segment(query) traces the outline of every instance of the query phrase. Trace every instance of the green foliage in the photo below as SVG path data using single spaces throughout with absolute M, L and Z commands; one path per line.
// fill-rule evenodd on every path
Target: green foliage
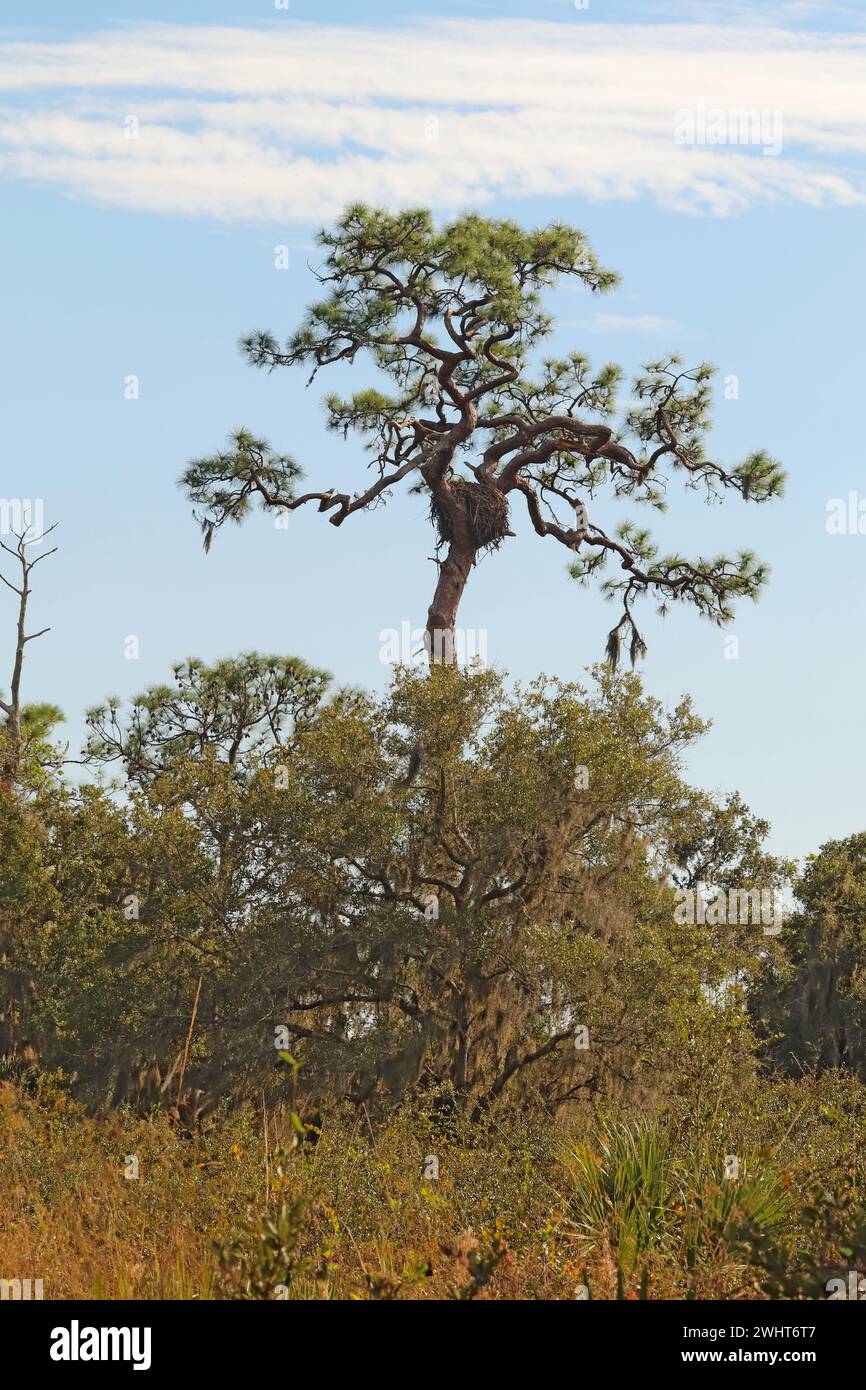
M 830 1087 L 757 1079 L 740 1114 L 735 1085 L 715 1099 L 733 1118 L 729 1141 L 743 1153 L 746 1136 L 766 1150 L 749 1154 L 739 1180 L 725 1181 L 711 1130 L 683 1130 L 673 1113 L 660 1122 L 590 1114 L 573 1126 L 511 1110 L 476 1124 L 440 1106 L 441 1096 L 393 1110 L 373 1125 L 364 1110 L 334 1109 L 323 1115 L 316 1142 L 293 1144 L 290 1114 L 253 1108 L 220 1115 L 204 1130 L 191 1134 L 157 1113 L 139 1120 L 122 1108 L 102 1120 L 86 1120 L 63 1078 L 44 1074 L 26 1085 L 0 1085 L 0 1228 L 11 1267 L 46 1269 L 46 1296 L 415 1299 L 572 1299 L 581 1284 L 596 1298 L 837 1297 L 829 1281 L 863 1269 L 862 1154 L 853 1168 L 840 1168 L 837 1158 L 851 1138 L 845 1114 L 826 1115 Z M 439 1159 L 438 1179 L 424 1179 L 424 1156 Z M 139 1178 L 123 1178 L 129 1154 L 139 1157 Z M 850 1077 L 849 1101 L 863 1108 L 862 1089 Z M 792 1121 L 779 1093 L 790 1090 L 796 1107 Z M 825 1147 L 810 1144 L 817 1126 L 827 1133 Z M 781 1146 L 787 1145 L 792 1167 L 783 1166 Z
M 211 666 L 190 658 L 173 666 L 173 684 L 152 687 L 134 699 L 124 724 L 116 697 L 87 711 L 87 725 L 91 732 L 85 754 L 92 763 L 122 762 L 128 779 L 135 781 L 154 776 L 177 761 L 213 755 L 233 767 L 283 747 L 287 739 L 314 712 L 331 677 L 294 657 L 265 656 L 254 652 L 217 662 Z
M 647 650 L 633 611 L 636 600 L 652 595 L 663 615 L 672 603 L 686 603 L 719 625 L 730 623 L 736 598 L 758 598 L 769 569 L 748 550 L 712 557 L 659 553 L 648 531 L 629 519 L 607 534 L 590 513 L 602 492 L 664 511 L 669 476 L 677 476 L 712 503 L 729 491 L 758 504 L 782 496 L 783 468 L 762 449 L 727 469 L 707 452 L 713 370 L 706 362 L 688 369 L 676 354 L 648 363 L 631 387 L 633 404 L 617 421 L 621 369 L 611 362 L 595 369 L 581 351 L 543 357 L 541 346 L 553 328 L 542 296 L 563 277 L 573 276 L 593 293 L 610 289 L 618 278 L 600 265 L 582 232 L 560 223 L 532 230 L 470 212 L 438 229 L 424 209 L 389 212 L 356 203 L 318 240 L 325 254 L 318 277 L 325 291 L 282 347 L 272 332 L 258 329 L 240 340 L 247 361 L 258 368 L 309 366 L 311 381 L 321 368 L 366 357 L 379 379 L 346 397 L 330 391 L 325 398 L 328 428 L 358 435 L 372 458 L 374 481 L 362 491 L 297 490 L 303 473 L 297 463 L 245 429 L 233 433 L 227 450 L 192 462 L 180 480 L 203 530 L 206 549 L 225 521 L 241 522 L 255 501 L 266 510 L 288 511 L 313 502 L 338 527 L 352 514 L 380 504 L 401 481 L 428 497 L 438 542 L 455 562 L 455 581 L 438 620 L 451 630 L 468 571 L 481 555 L 515 533 L 509 527 L 510 504 L 523 501 L 536 534 L 558 540 L 571 554 L 570 574 L 583 585 L 602 575 L 611 562 L 617 572 L 602 582 L 603 595 L 622 604 L 622 616 L 608 636 L 607 659 L 616 665 L 625 638 L 633 665 Z M 489 524 L 479 531 L 474 519 L 485 510 Z
M 781 938 L 786 955 L 780 960 L 772 958 L 766 963 L 763 992 L 753 1000 L 753 1013 L 772 1040 L 771 1053 L 781 1066 L 799 1071 L 810 1066 L 851 1068 L 866 1077 L 866 974 L 864 968 L 866 941 L 866 834 L 860 833 L 839 841 L 830 841 L 808 859 L 793 887 L 798 906 L 788 919 Z
M 768 821 L 751 813 L 738 792 L 719 800 L 697 793 L 683 813 L 681 836 L 672 847 L 673 869 L 672 877 L 677 886 L 693 888 L 703 885 L 719 888 L 748 888 L 754 885 L 777 887 L 787 882 L 795 871 L 794 862 L 769 855 L 763 845 L 770 829 Z
M 862 1084 L 841 1073 L 796 1081 L 718 1072 L 704 1096 L 694 1088 L 655 1122 L 640 1114 L 643 1102 L 554 1124 L 546 1114 L 506 1108 L 475 1123 L 448 1104 L 444 1089 L 375 1117 L 363 1107 L 330 1107 L 315 1128 L 315 1142 L 298 1142 L 291 1112 L 254 1105 L 219 1113 L 193 1133 L 159 1112 L 139 1119 L 123 1107 L 92 1121 L 70 1097 L 70 1079 L 43 1071 L 0 1086 L 0 1234 L 10 1268 L 46 1270 L 46 1297 L 283 1297 L 294 1299 L 573 1299 L 580 1284 L 595 1298 L 828 1297 L 864 1269 L 862 1194 L 866 1165 L 851 1122 L 865 1110 Z M 738 1180 L 723 1179 L 723 1154 L 745 1156 Z M 136 1182 L 123 1177 L 128 1154 L 140 1160 Z M 424 1178 L 426 1155 L 439 1158 L 439 1178 Z
M 744 1162 L 744 1172 L 724 1176 L 722 1155 L 712 1156 L 677 1133 L 671 1124 L 641 1119 L 629 1123 L 602 1116 L 590 1141 L 565 1151 L 562 1161 L 569 1178 L 568 1217 L 580 1240 L 583 1255 L 609 1249 L 620 1280 L 632 1278 L 637 1263 L 643 1262 L 643 1281 L 648 1277 L 650 1255 L 654 1264 L 669 1262 L 691 1272 L 692 1286 L 704 1270 L 738 1242 L 745 1228 L 766 1240 L 773 1239 L 788 1222 L 793 1208 L 786 1195 L 781 1174 L 754 1156 Z
M 571 1183 L 570 1208 L 576 1231 L 592 1240 L 603 1233 L 613 1249 L 620 1267 L 630 1270 L 636 1257 L 663 1243 L 671 1228 L 674 1205 L 678 1196 L 677 1174 L 669 1156 L 666 1137 L 655 1124 L 645 1121 L 626 1126 L 603 1121 L 595 1146 L 584 1144 L 563 1156 Z
M 20 720 L 20 735 L 15 737 L 10 720 L 6 717 L 0 719 L 0 795 L 3 788 L 9 794 L 28 797 L 52 784 L 57 778 L 65 751 L 56 744 L 52 736 L 56 727 L 64 718 L 63 710 L 49 703 L 23 705 Z
M 51 865 L 47 862 L 45 833 L 32 806 L 20 800 L 8 789 L 0 788 L 0 1056 L 27 1065 L 36 1060 L 42 1041 L 41 1004 L 39 980 L 33 968 L 41 943 L 50 927 L 49 919 L 58 898 Z
M 777 942 L 744 927 L 677 924 L 674 888 L 783 886 L 792 866 L 765 851 L 766 824 L 735 795 L 711 799 L 684 781 L 681 761 L 705 728 L 686 698 L 672 710 L 647 695 L 636 676 L 600 667 L 586 687 L 542 678 L 520 688 L 490 670 L 400 670 L 383 696 L 342 689 L 325 701 L 325 676 L 293 660 L 250 656 L 208 667 L 192 660 L 177 667 L 173 685 L 144 691 L 128 714 L 92 714 L 90 756 L 124 771 L 123 789 L 67 785 L 48 772 L 0 800 L 0 1036 L 6 1132 L 16 1167 L 6 1201 L 17 1241 L 30 1240 L 28 1219 L 63 1210 L 62 1229 L 86 1243 L 109 1208 L 120 1246 L 169 1219 L 168 1193 L 197 1213 L 199 1244 L 140 1274 L 99 1273 L 94 1288 L 176 1288 L 243 1298 L 306 1297 L 571 1297 L 578 1282 L 598 1297 L 821 1296 L 864 1264 L 862 1087 L 857 1078 L 864 836 L 825 845 L 797 880 L 797 905 Z M 761 1069 L 781 1041 L 759 1047 L 749 1017 L 776 1015 L 816 973 L 832 984 L 833 1038 L 847 1047 L 795 1079 Z M 175 1165 L 133 1203 L 117 1194 L 117 1154 L 140 1153 L 149 1165 Z M 66 1093 L 114 1119 L 91 1131 Z M 47 741 L 55 710 L 33 711 L 31 732 Z M 90 1204 L 75 1183 L 85 1171 L 104 1196 Z M 202 1217 L 217 1190 L 226 1213 L 218 1227 Z M 424 1177 L 432 1153 L 440 1177 Z
M 38 1023 L 49 1043 L 45 1064 L 64 1066 L 90 1101 L 173 1108 L 188 1125 L 202 1124 L 221 1100 L 265 1095 L 269 1105 L 291 1100 L 294 1083 L 280 1052 L 302 1064 L 301 1086 L 311 1106 L 346 1096 L 378 1107 L 446 1085 L 450 1104 L 476 1120 L 513 1098 L 555 1113 L 622 1090 L 658 1102 L 690 1061 L 692 1039 L 705 1035 L 750 1066 L 742 993 L 762 966 L 760 939 L 747 929 L 718 932 L 675 924 L 669 868 L 678 862 L 759 871 L 761 827 L 738 802 L 720 816 L 681 779 L 680 759 L 704 728 L 686 700 L 670 712 L 644 693 L 636 677 L 597 670 L 591 689 L 544 680 L 511 690 L 491 671 L 399 671 L 389 692 L 378 700 L 352 690 L 318 701 L 323 678 L 294 663 L 250 657 L 208 669 L 192 661 L 177 668 L 175 688 L 146 690 L 124 722 L 117 711 L 91 715 L 91 756 L 116 757 L 128 775 L 124 803 L 100 788 L 59 789 L 40 803 L 57 899 L 48 923 L 19 942 L 18 960 L 38 982 Z
M 194 504 L 205 506 L 207 514 L 201 521 L 205 551 L 209 550 L 216 530 L 227 521 L 240 525 L 249 513 L 254 481 L 257 493 L 267 505 L 278 507 L 287 489 L 290 497 L 293 483 L 301 476 L 301 470 L 289 456 L 274 454 L 265 440 L 256 437 L 244 429 L 237 429 L 230 436 L 228 449 L 213 456 L 192 461 L 184 473 L 181 482 Z
M 305 1272 L 305 1266 L 298 1252 L 303 1232 L 304 1200 L 294 1200 L 286 1193 L 289 1181 L 282 1154 L 278 1152 L 274 1158 L 273 1174 L 276 1208 L 273 1213 L 259 1214 L 251 1211 L 240 1230 L 230 1241 L 214 1243 L 220 1273 L 219 1288 L 223 1298 L 246 1299 L 287 1298 L 293 1281 Z
M 831 1191 L 821 1182 L 812 1183 L 801 1208 L 800 1229 L 795 1238 L 780 1239 L 779 1234 L 762 1226 L 747 1214 L 737 1230 L 731 1236 L 731 1245 L 746 1262 L 753 1290 L 775 1299 L 861 1298 L 866 1267 L 866 1209 L 847 1176 Z

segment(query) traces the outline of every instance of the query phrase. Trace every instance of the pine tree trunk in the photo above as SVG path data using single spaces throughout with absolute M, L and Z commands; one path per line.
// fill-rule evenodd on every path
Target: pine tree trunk
M 448 552 L 445 559 L 441 564 L 433 600 L 428 611 L 426 638 L 425 638 L 430 666 L 442 664 L 457 666 L 455 635 L 458 609 L 471 570 L 475 562 L 478 548 L 470 523 L 464 490 L 447 487 L 438 494 L 450 517 Z
M 457 615 L 462 595 L 476 556 L 476 550 L 468 538 L 455 536 L 449 547 L 446 558 L 440 567 L 438 580 L 433 600 L 428 611 L 426 641 L 430 666 L 441 664 L 457 666 L 455 635 Z

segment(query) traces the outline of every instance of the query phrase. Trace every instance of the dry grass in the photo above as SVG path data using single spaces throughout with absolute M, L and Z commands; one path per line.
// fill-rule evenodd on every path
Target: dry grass
M 431 1127 L 431 1120 L 404 1110 L 374 1128 L 365 1112 L 329 1119 L 316 1142 L 291 1143 L 292 1125 L 269 1115 L 267 1166 L 261 1114 L 222 1116 L 205 1134 L 189 1135 L 158 1114 L 143 1120 L 121 1110 L 103 1119 L 88 1119 L 56 1080 L 43 1078 L 30 1089 L 0 1083 L 0 1278 L 42 1278 L 45 1298 L 150 1299 L 281 1296 L 278 1286 L 288 1277 L 288 1297 L 313 1299 L 424 1298 L 570 1299 L 587 1283 L 593 1298 L 639 1297 L 646 1276 L 650 1297 L 744 1296 L 743 1268 L 718 1241 L 698 1269 L 688 1267 L 671 1234 L 624 1260 L 616 1245 L 616 1222 L 601 1215 L 594 1230 L 578 1217 L 573 1172 L 562 1160 L 564 1136 L 547 1125 L 534 1128 L 517 1120 L 485 1132 Z M 439 1180 L 424 1180 L 423 1159 L 434 1152 L 439 1160 Z M 132 1154 L 139 1160 L 138 1179 L 123 1174 Z M 821 1110 L 822 1096 L 816 1093 L 809 1111 Z M 785 1141 L 796 1152 L 797 1133 Z

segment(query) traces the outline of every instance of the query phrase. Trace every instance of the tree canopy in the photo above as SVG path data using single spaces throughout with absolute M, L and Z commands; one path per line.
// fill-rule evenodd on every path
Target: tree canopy
M 741 1027 L 744 1006 L 737 992 L 761 969 L 762 938 L 753 927 L 714 933 L 674 922 L 672 874 L 678 864 L 700 882 L 764 882 L 781 869 L 761 848 L 761 826 L 737 800 L 723 812 L 683 780 L 680 759 L 704 728 L 686 699 L 670 713 L 642 692 L 638 679 L 599 668 L 590 689 L 544 680 L 514 690 L 490 671 L 401 671 L 380 699 L 347 689 L 317 701 L 323 678 L 261 657 L 209 667 L 187 661 L 174 670 L 180 690 L 157 686 L 139 696 L 127 721 L 115 710 L 103 751 L 125 771 L 123 802 L 96 786 L 57 787 L 39 799 L 43 838 L 29 876 L 51 875 L 50 906 L 18 921 L 16 969 L 35 984 L 18 1022 L 20 1040 L 75 1076 L 90 1099 L 174 1104 L 190 1122 L 225 1099 L 286 1095 L 285 1050 L 301 1065 L 308 1100 L 390 1101 L 437 1091 L 475 1117 L 500 1101 L 539 1099 L 550 1112 L 626 1085 L 636 1092 L 664 1093 L 666 1067 L 688 1034 L 705 1027 Z M 290 739 L 266 717 L 288 671 L 300 680 L 304 718 L 293 722 Z
M 134 699 L 125 715 L 116 696 L 90 709 L 86 715 L 90 736 L 85 750 L 88 761 L 105 764 L 121 760 L 130 779 L 153 776 L 176 760 L 209 753 L 234 766 L 261 752 L 281 748 L 315 708 L 328 685 L 329 676 L 294 657 L 264 656 L 254 652 L 208 665 L 191 657 L 173 666 L 173 684 L 154 686 Z
M 676 354 L 651 361 L 631 387 L 632 404 L 620 412 L 616 404 L 623 372 L 611 362 L 596 369 L 579 350 L 557 358 L 540 352 L 552 326 L 542 294 L 563 277 L 573 277 L 595 294 L 611 289 L 618 277 L 601 266 L 582 232 L 558 222 L 531 232 L 510 221 L 467 214 L 439 229 L 424 209 L 392 213 L 359 204 L 349 207 L 334 229 L 318 235 L 326 257 L 318 276 L 324 292 L 283 347 L 270 331 L 256 330 L 242 339 L 243 353 L 255 367 L 307 366 L 312 381 L 322 367 L 367 357 L 376 381 L 347 397 L 331 393 L 325 399 L 329 429 L 358 436 L 370 458 L 371 482 L 352 493 L 328 487 L 301 488 L 302 466 L 249 429 L 237 430 L 225 450 L 192 461 L 181 480 L 203 529 L 206 549 L 225 522 L 241 522 L 255 502 L 272 511 L 290 512 L 314 502 L 335 526 L 380 503 L 402 481 L 426 495 L 441 557 L 426 629 L 431 660 L 454 661 L 457 612 L 469 574 L 481 555 L 512 536 L 513 505 L 521 503 L 537 536 L 551 537 L 571 553 L 570 572 L 582 584 L 600 577 L 605 596 L 621 604 L 621 615 L 607 637 L 607 658 L 615 664 L 626 641 L 632 662 L 646 650 L 635 614 L 636 601 L 651 596 L 664 614 L 672 603 L 686 603 L 719 624 L 730 622 L 736 597 L 757 598 L 768 571 L 750 550 L 710 557 L 660 553 L 648 530 L 628 517 L 616 526 L 604 519 L 612 499 L 664 510 L 669 480 L 677 477 L 713 502 L 729 491 L 758 504 L 782 494 L 783 470 L 763 449 L 727 466 L 708 453 L 712 369 L 706 362 L 688 368 Z
M 768 962 L 764 990 L 754 998 L 753 1009 L 771 1043 L 771 1054 L 781 1067 L 798 1073 L 807 1068 L 848 1067 L 866 1076 L 866 844 L 866 833 L 861 832 L 840 840 L 829 841 L 809 857 L 793 884 L 795 907 L 784 927 L 784 962 Z

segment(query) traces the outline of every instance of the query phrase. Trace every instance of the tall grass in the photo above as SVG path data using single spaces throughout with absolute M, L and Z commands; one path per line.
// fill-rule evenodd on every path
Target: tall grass
M 146 1298 L 287 1297 L 294 1299 L 571 1299 L 587 1285 L 593 1298 L 735 1296 L 764 1287 L 747 1267 L 740 1233 L 747 1229 L 752 1250 L 773 1263 L 778 1285 L 805 1251 L 815 1269 L 847 1257 L 845 1232 L 831 1236 L 824 1216 L 809 1217 L 805 1195 L 818 1178 L 830 1188 L 844 1180 L 866 1191 L 862 1145 L 850 1169 L 850 1107 L 833 1079 L 798 1086 L 774 1085 L 727 1119 L 725 1132 L 667 1120 L 589 1115 L 571 1135 L 542 1119 L 500 1114 L 481 1127 L 407 1109 L 374 1120 L 364 1109 L 325 1116 L 316 1142 L 292 1142 L 292 1127 L 269 1115 L 267 1147 L 260 1113 L 221 1114 L 205 1133 L 189 1134 L 158 1114 L 142 1119 L 120 1110 L 102 1119 L 88 1118 L 52 1077 L 24 1086 L 0 1083 L 0 1278 L 43 1279 L 46 1298 Z M 723 1153 L 742 1150 L 740 1176 L 725 1180 Z M 814 1136 L 821 1169 L 803 1155 L 802 1135 Z M 434 1152 L 439 1160 L 439 1179 L 425 1179 L 423 1159 Z M 139 1178 L 124 1178 L 128 1155 L 139 1158 Z

